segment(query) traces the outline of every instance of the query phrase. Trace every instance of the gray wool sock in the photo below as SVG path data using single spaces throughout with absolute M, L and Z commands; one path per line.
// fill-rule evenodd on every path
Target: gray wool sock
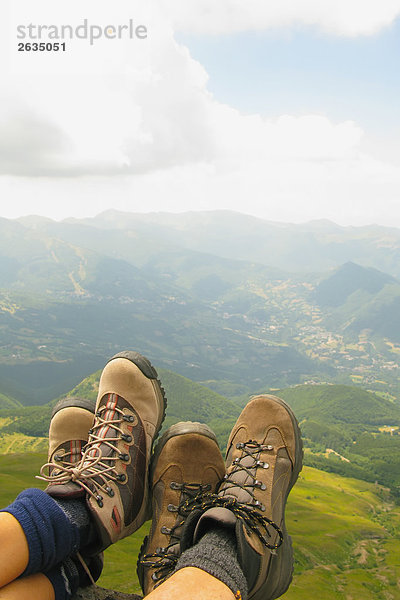
M 54 499 L 67 516 L 72 523 L 77 526 L 80 536 L 80 548 L 89 544 L 96 540 L 97 534 L 84 498 L 67 498 L 69 499 L 55 497 Z
M 233 531 L 221 527 L 217 527 L 205 533 L 198 543 L 182 553 L 178 561 L 174 572 L 185 567 L 196 567 L 205 571 L 218 579 L 228 586 L 236 597 L 246 600 L 248 592 L 246 579 L 240 566 L 237 559 L 236 543 L 236 539 Z

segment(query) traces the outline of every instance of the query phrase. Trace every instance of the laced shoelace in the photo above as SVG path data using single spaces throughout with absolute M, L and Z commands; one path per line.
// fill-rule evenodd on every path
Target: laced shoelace
M 128 443 L 132 442 L 132 436 L 124 433 L 120 426 L 125 420 L 133 426 L 137 424 L 137 418 L 132 415 L 127 415 L 117 407 L 110 408 L 105 406 L 97 410 L 95 423 L 89 433 L 89 440 L 85 447 L 80 461 L 74 465 L 66 464 L 52 461 L 47 463 L 40 468 L 40 475 L 36 478 L 56 484 L 63 484 L 71 482 L 77 483 L 92 497 L 96 500 L 99 506 L 103 506 L 103 497 L 100 493 L 104 493 L 112 497 L 115 491 L 107 484 L 111 481 L 120 483 L 126 481 L 126 475 L 117 473 L 115 469 L 118 459 L 126 462 L 130 460 L 129 454 L 121 453 L 117 448 L 116 443 L 122 439 Z M 102 449 L 105 445 L 111 450 L 111 454 L 103 457 Z M 114 436 L 104 437 L 111 430 L 116 431 Z M 45 469 L 50 469 L 50 475 L 45 474 Z M 107 416 L 107 412 L 111 413 L 111 416 Z M 54 469 L 58 470 L 55 474 Z
M 75 466 L 80 460 L 82 455 L 82 448 L 85 442 L 78 441 L 80 442 L 75 442 L 75 446 L 68 451 L 64 452 L 64 454 L 54 454 L 53 461 L 52 465 L 56 465 L 57 470 L 61 467 L 68 468 Z
M 225 475 L 221 483 L 219 494 L 199 494 L 193 498 L 186 500 L 181 507 L 181 512 L 186 517 L 191 511 L 199 509 L 203 512 L 214 507 L 223 507 L 232 511 L 238 519 L 245 523 L 248 528 L 255 533 L 262 543 L 273 553 L 283 543 L 283 533 L 279 526 L 273 521 L 264 515 L 265 507 L 255 498 L 254 491 L 255 487 L 265 491 L 266 486 L 254 477 L 254 469 L 263 468 L 269 468 L 269 464 L 260 460 L 260 453 L 273 450 L 273 446 L 261 444 L 253 440 L 244 443 L 237 443 L 236 448 L 242 450 L 242 455 L 234 460 L 230 472 Z M 238 487 L 249 493 L 253 502 L 247 504 L 240 502 L 233 496 L 218 495 L 222 492 L 229 494 L 229 490 Z M 245 471 L 251 477 L 251 482 L 247 484 L 242 484 L 234 479 L 235 475 L 241 471 Z M 278 541 L 273 544 L 268 541 L 272 536 L 270 528 L 274 529 L 278 535 Z M 243 460 L 247 457 L 251 457 L 253 463 L 248 466 L 243 464 Z
M 170 529 L 163 525 L 160 532 L 169 536 L 169 542 L 167 546 L 157 548 L 154 553 L 144 555 L 140 562 L 143 566 L 153 569 L 152 580 L 156 583 L 155 587 L 161 584 L 175 567 L 179 557 L 179 553 L 173 551 L 180 542 L 180 534 L 179 529 L 183 526 L 188 513 L 182 511 L 182 507 L 189 501 L 193 501 L 196 498 L 201 497 L 211 489 L 210 484 L 187 483 L 178 483 L 173 481 L 170 485 L 172 489 L 181 491 L 182 495 L 182 499 L 179 505 L 169 504 L 167 508 L 170 512 L 177 512 L 177 517 L 181 517 Z

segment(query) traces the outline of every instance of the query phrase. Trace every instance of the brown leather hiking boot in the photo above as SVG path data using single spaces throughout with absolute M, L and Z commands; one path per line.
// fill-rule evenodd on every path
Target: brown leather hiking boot
M 171 574 L 180 555 L 180 535 L 185 518 L 180 509 L 184 502 L 195 497 L 199 498 L 204 492 L 214 492 L 225 471 L 225 465 L 215 435 L 207 425 L 199 423 L 181 422 L 170 427 L 164 434 L 156 446 L 151 469 L 151 484 L 153 499 L 153 521 L 149 536 L 145 538 L 139 555 L 137 571 L 144 595 L 148 594 Z
M 272 600 L 281 596 L 290 585 L 293 571 L 293 553 L 291 539 L 287 532 L 285 522 L 285 508 L 287 497 L 297 478 L 302 466 L 302 445 L 299 427 L 293 413 L 283 400 L 273 396 L 255 396 L 243 410 L 231 433 L 227 447 L 226 474 L 217 494 L 203 499 L 202 508 L 196 511 L 193 503 L 181 537 L 181 551 L 191 546 L 212 526 L 232 528 L 236 533 L 238 559 L 248 583 L 249 600 Z
M 57 475 L 63 472 L 58 467 L 65 469 L 74 468 L 81 459 L 83 450 L 87 443 L 89 435 L 89 431 L 93 425 L 96 401 L 79 397 L 68 397 L 60 400 L 53 409 L 49 429 L 49 441 L 48 458 L 49 474 L 45 478 L 49 483 L 45 491 L 53 497 L 64 497 L 73 496 L 76 491 L 76 486 L 72 483 L 72 490 L 62 484 L 57 484 Z M 100 577 L 103 567 L 103 552 L 90 558 L 84 559 L 76 555 L 69 557 L 76 563 L 79 574 L 79 586 L 84 587 L 90 585 Z M 46 464 L 41 470 L 46 470 Z
M 55 467 L 59 465 L 62 469 L 74 467 L 81 459 L 82 455 L 82 451 L 88 440 L 89 431 L 93 425 L 95 409 L 95 401 L 83 398 L 73 397 L 68 397 L 59 401 L 53 409 L 50 423 L 49 434 L 48 465 L 54 465 L 49 467 L 49 476 L 45 478 L 49 483 L 45 491 L 53 496 L 63 495 L 63 486 L 58 485 L 56 479 L 56 475 L 61 471 Z
M 165 415 L 166 400 L 155 370 L 146 358 L 135 352 L 128 351 L 117 354 L 109 361 L 103 371 L 100 379 L 94 423 L 89 432 L 89 438 L 80 461 L 73 467 L 62 467 L 53 478 L 53 484 L 65 485 L 66 497 L 86 494 L 88 506 L 92 514 L 99 537 L 99 543 L 83 549 L 85 555 L 96 554 L 110 545 L 137 530 L 151 515 L 151 505 L 149 501 L 148 475 L 152 444 L 159 431 Z

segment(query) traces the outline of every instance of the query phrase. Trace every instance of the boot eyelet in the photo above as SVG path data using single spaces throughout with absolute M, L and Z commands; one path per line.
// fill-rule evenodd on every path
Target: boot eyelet
M 129 460 L 129 454 L 120 454 L 119 456 L 120 460 L 125 461 L 123 462 L 128 462 Z
M 127 481 L 125 480 L 127 479 L 125 474 L 120 474 L 118 475 L 117 476 L 117 480 L 121 482 Z
M 265 490 L 266 488 L 266 486 L 262 481 L 256 480 L 254 484 L 254 486 L 260 488 L 258 489 Z
M 167 526 L 162 526 L 160 531 L 161 531 L 162 534 L 169 535 L 171 533 L 171 529 L 166 527 Z
M 167 506 L 167 510 L 170 512 L 176 512 L 178 511 L 178 507 L 172 504 L 170 504 Z
M 111 487 L 107 487 L 106 490 L 107 493 L 109 497 L 113 497 L 115 495 L 114 491 Z
M 236 449 L 242 449 L 244 448 L 244 444 L 242 443 L 237 443 L 236 445 Z
M 62 457 L 59 455 L 54 455 L 54 461 L 56 462 L 60 462 Z
M 174 481 L 173 480 L 170 484 L 170 488 L 174 490 L 179 490 L 181 489 L 181 485 L 178 483 Z
M 269 451 L 273 450 L 273 446 L 271 445 L 267 445 L 266 448 L 266 450 L 270 450 Z
M 157 582 L 158 581 L 158 577 L 156 573 L 153 573 L 151 577 L 151 579 L 155 582 Z
M 132 436 L 128 434 L 123 434 L 121 435 L 121 439 L 122 439 L 127 442 L 131 442 L 132 440 Z
M 263 466 L 264 469 L 268 469 L 269 467 L 269 463 L 264 463 Z
M 134 417 L 131 415 L 124 415 L 123 417 L 123 421 L 124 420 L 128 422 L 132 422 L 130 423 L 134 422 Z

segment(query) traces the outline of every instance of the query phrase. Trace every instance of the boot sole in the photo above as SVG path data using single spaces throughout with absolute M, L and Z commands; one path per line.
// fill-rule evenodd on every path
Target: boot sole
M 51 419 L 61 410 L 72 407 L 85 409 L 94 414 L 95 410 L 96 400 L 94 399 L 92 400 L 80 397 L 67 397 L 59 400 L 52 410 Z

